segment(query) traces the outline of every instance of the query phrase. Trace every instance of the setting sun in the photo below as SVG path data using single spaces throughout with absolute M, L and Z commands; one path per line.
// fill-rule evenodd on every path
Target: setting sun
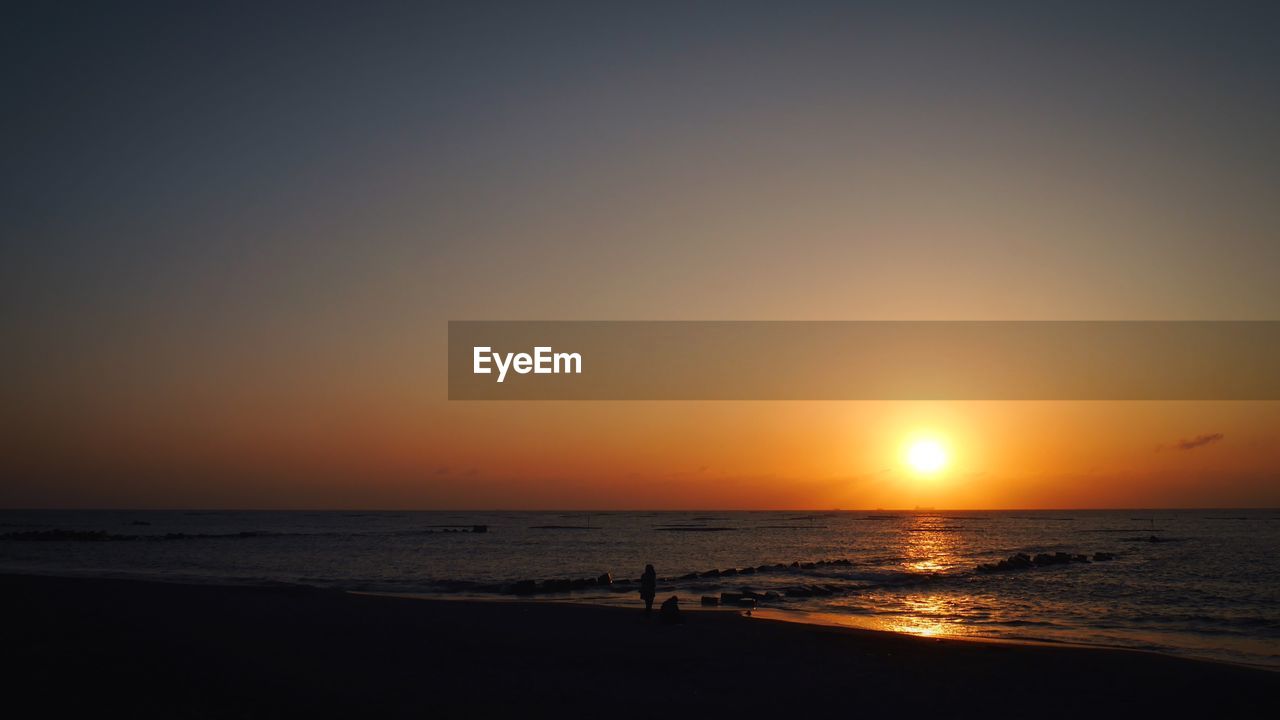
M 909 445 L 906 456 L 907 462 L 913 470 L 923 474 L 930 474 L 938 472 L 946 465 L 948 458 L 946 450 L 940 442 L 934 439 L 919 439 Z

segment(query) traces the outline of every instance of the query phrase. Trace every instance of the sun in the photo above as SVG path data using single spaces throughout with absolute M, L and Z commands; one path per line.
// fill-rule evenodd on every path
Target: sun
M 915 471 L 922 474 L 932 474 L 941 470 L 946 466 L 948 459 L 948 454 L 942 443 L 935 439 L 925 438 L 916 440 L 909 445 L 906 454 L 907 464 Z

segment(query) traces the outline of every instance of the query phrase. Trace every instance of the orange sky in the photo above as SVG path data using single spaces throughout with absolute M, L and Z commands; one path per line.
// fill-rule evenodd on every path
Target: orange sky
M 114 7 L 72 23 L 60 12 L 24 18 L 11 69 L 13 139 L 0 258 L 0 336 L 6 338 L 0 396 L 0 507 L 594 508 L 1280 506 L 1280 403 L 451 403 L 446 400 L 445 345 L 448 320 L 959 320 L 1272 320 L 1280 318 L 1280 85 L 1275 84 L 1276 46 L 1244 9 L 1184 8 L 1092 7 L 1033 5 L 988 15 L 942 2 L 927 12 L 846 5 L 827 10 L 681 5 L 618 17 L 521 5 L 422 17 L 427 8 L 313 10 L 306 21 L 265 8 L 252 25 L 234 16 L 135 18 Z M 900 463 L 903 438 L 925 428 L 947 439 L 953 461 L 938 478 L 913 478 Z M 1191 450 L 1171 449 L 1180 440 L 1211 433 L 1223 439 Z
M 441 403 L 416 417 L 392 417 L 367 408 L 246 407 L 222 421 L 192 405 L 183 413 L 139 422 L 88 426 L 45 449 L 31 444 L 16 453 L 31 459 L 24 469 L 44 482 L 6 486 L 6 503 L 14 506 L 474 508 L 893 508 L 923 506 L 962 508 L 1275 506 L 1280 500 L 1279 403 L 1073 402 L 860 403 L 830 402 Z M 905 462 L 903 442 L 922 433 L 945 443 L 950 461 L 941 473 L 925 477 Z M 1178 449 L 1178 441 L 1217 432 L 1223 439 L 1192 449 Z

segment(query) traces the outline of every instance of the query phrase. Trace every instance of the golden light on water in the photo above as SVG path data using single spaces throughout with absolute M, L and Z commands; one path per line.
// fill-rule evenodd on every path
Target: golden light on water
M 927 594 L 904 599 L 907 611 L 897 616 L 880 619 L 873 628 L 925 637 L 962 637 L 973 636 L 978 633 L 961 621 L 952 619 L 953 615 L 964 606 L 965 598 L 951 598 Z
M 943 572 L 962 564 L 962 560 L 958 557 L 954 533 L 947 531 L 945 519 L 930 515 L 922 515 L 915 518 L 912 526 L 906 536 L 906 543 L 903 549 L 904 556 L 903 566 L 913 572 Z
M 895 616 L 879 619 L 879 629 L 928 637 L 966 635 L 972 632 L 962 623 L 951 618 L 970 601 L 966 596 L 945 596 L 926 592 L 908 595 L 901 600 L 904 611 Z M 904 567 L 916 573 L 942 573 L 963 564 L 955 536 L 946 519 L 931 515 L 915 516 L 912 526 L 905 535 Z M 913 444 L 912 448 L 929 441 L 921 440 Z

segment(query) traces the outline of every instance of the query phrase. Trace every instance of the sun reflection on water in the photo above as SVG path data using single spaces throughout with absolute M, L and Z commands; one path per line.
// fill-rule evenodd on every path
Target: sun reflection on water
M 974 631 L 955 617 L 962 609 L 955 606 L 964 604 L 966 597 L 943 597 L 935 595 L 920 595 L 902 599 L 906 610 L 900 615 L 882 618 L 878 624 L 880 629 L 928 637 L 939 636 L 966 636 L 973 635 Z
M 916 516 L 907 532 L 903 533 L 905 543 L 903 549 L 904 553 L 903 567 L 912 572 L 944 572 L 960 565 L 961 561 L 957 553 L 957 542 L 954 530 L 944 518 L 933 516 Z
M 958 619 L 967 612 L 971 600 L 965 595 L 952 592 L 945 595 L 926 590 L 895 599 L 892 615 L 877 617 L 872 624 L 879 629 L 928 637 L 972 635 L 974 630 Z M 904 536 L 902 567 L 911 573 L 944 574 L 964 565 L 958 549 L 955 527 L 949 524 L 946 518 L 928 515 L 918 515 Z

